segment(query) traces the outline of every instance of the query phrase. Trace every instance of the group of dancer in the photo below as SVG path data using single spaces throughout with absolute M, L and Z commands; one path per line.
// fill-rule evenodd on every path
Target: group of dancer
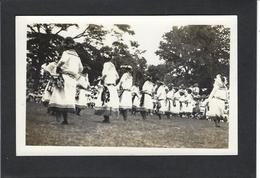
M 124 74 L 120 77 L 115 66 L 108 57 L 103 65 L 102 76 L 97 79 L 97 83 L 95 87 L 96 91 L 96 97 L 94 104 L 95 114 L 104 117 L 103 123 L 109 123 L 112 116 L 117 117 L 121 114 L 126 121 L 130 112 L 134 115 L 139 111 L 144 121 L 150 115 L 157 114 L 160 120 L 164 116 L 170 119 L 173 116 L 177 115 L 188 118 L 195 118 L 200 114 L 210 117 L 214 121 L 215 126 L 219 127 L 220 120 L 225 117 L 225 107 L 228 100 L 227 83 L 226 78 L 219 74 L 216 76 L 213 89 L 208 98 L 200 96 L 200 90 L 197 82 L 191 87 L 185 89 L 184 85 L 177 87 L 173 85 L 166 86 L 163 81 L 153 81 L 151 76 L 145 76 L 145 81 L 143 85 L 133 80 L 132 69 L 131 65 L 124 65 L 120 67 Z M 65 50 L 59 60 L 42 66 L 43 71 L 47 72 L 51 77 L 45 88 L 42 100 L 48 107 L 48 111 L 54 112 L 58 121 L 62 121 L 61 124 L 68 124 L 68 112 L 72 112 L 79 115 L 81 110 L 87 107 L 88 99 L 87 95 L 91 96 L 90 88 L 91 88 L 88 78 L 88 68 L 84 68 L 78 55 L 74 49 L 75 43 L 73 39 L 69 37 L 64 40 L 64 46 Z

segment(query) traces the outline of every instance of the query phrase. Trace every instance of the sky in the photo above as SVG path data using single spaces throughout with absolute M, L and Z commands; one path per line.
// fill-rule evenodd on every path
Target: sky
M 148 25 L 143 23 L 129 24 L 130 23 L 127 24 L 131 26 L 131 29 L 136 33 L 133 35 L 129 35 L 126 33 L 123 37 L 124 41 L 129 42 L 129 40 L 133 40 L 137 41 L 140 46 L 139 47 L 140 50 L 146 50 L 146 52 L 141 55 L 146 58 L 148 65 L 157 65 L 163 62 L 163 60 L 160 60 L 158 56 L 154 52 L 159 49 L 159 44 L 162 39 L 163 34 L 171 30 L 171 29 L 173 25 L 171 24 L 164 24 L 158 25 L 157 23 L 149 24 Z M 88 24 L 85 24 L 81 23 L 78 28 L 76 27 L 71 27 L 65 32 L 60 33 L 60 35 L 65 37 L 70 36 L 75 36 L 81 32 L 86 28 Z M 110 45 L 115 39 L 114 40 L 111 36 L 107 36 L 106 41 L 105 39 L 105 44 Z M 105 27 L 104 28 L 108 30 L 114 28 L 113 24 L 101 24 Z M 75 40 L 78 42 L 83 42 L 84 38 L 80 38 Z
M 127 24 L 131 26 L 135 34 L 132 38 L 138 42 L 140 46 L 138 47 L 142 50 L 147 50 L 143 55 L 146 59 L 148 64 L 156 65 L 163 62 L 155 53 L 159 46 L 159 43 L 162 39 L 162 35 L 167 32 L 171 30 L 172 26 L 197 25 L 224 25 L 228 27 L 236 27 L 236 16 L 170 16 L 164 15 L 166 16 L 44 16 L 40 17 L 36 16 L 28 16 L 27 18 L 23 18 L 23 23 L 27 24 L 34 23 L 75 23 L 79 25 L 79 28 L 74 27 L 70 27 L 67 32 L 60 33 L 63 37 L 70 36 L 75 36 L 86 28 L 88 24 L 95 24 L 102 25 L 106 28 L 111 28 L 115 24 Z M 111 43 L 111 41 L 107 40 L 107 43 Z M 79 41 L 84 39 L 76 39 Z M 128 37 L 124 37 L 127 39 Z
M 162 39 L 163 34 L 170 31 L 173 25 L 171 24 L 167 24 L 159 25 L 159 29 L 158 26 L 158 24 L 154 24 L 148 25 L 149 29 L 147 29 L 147 25 L 144 24 L 139 26 L 137 25 L 135 25 L 132 27 L 136 34 L 135 35 L 137 41 L 139 42 L 141 50 L 142 49 L 147 50 L 145 54 L 144 52 L 144 56 L 146 59 L 148 64 L 151 64 L 156 65 L 163 62 L 163 60 L 160 60 L 158 55 L 155 54 L 155 50 L 156 52 L 159 48 L 159 44 Z

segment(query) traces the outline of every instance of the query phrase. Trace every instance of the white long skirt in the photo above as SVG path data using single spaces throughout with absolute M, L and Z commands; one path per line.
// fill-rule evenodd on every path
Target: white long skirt
M 188 104 L 184 103 L 182 106 L 182 112 L 188 113 L 192 113 L 193 111 L 193 103 L 186 103 Z
M 118 112 L 119 108 L 119 99 L 116 86 L 111 85 L 109 86 L 107 86 L 110 96 L 110 98 L 108 102 L 107 103 L 105 102 L 103 103 L 101 99 L 102 98 L 102 94 L 103 90 L 100 90 L 100 91 L 96 100 L 95 105 L 95 114 L 98 115 L 112 115 L 112 112 Z
M 121 94 L 119 108 L 122 109 L 131 109 L 132 107 L 132 95 L 131 91 L 129 91 L 125 90 L 124 92 L 123 90 L 122 96 Z
M 76 86 L 76 80 L 73 78 L 63 74 L 64 84 L 64 88 L 60 89 L 56 87 L 54 87 L 53 92 L 51 96 L 49 104 L 49 108 L 56 110 L 63 111 L 75 112 L 75 104 Z
M 151 96 L 147 94 L 144 94 L 144 99 L 143 106 L 141 106 L 141 110 L 145 111 L 152 110 L 153 110 L 153 101 Z
M 133 102 L 133 107 L 138 108 L 140 108 L 140 97 L 136 96 L 135 95 Z
M 180 112 L 180 103 L 177 99 L 177 101 L 175 101 L 175 104 L 172 109 L 172 113 L 177 114 L 181 113 Z
M 87 91 L 83 89 L 80 89 L 79 95 L 75 102 L 76 106 L 77 107 L 81 109 L 83 109 L 87 107 L 88 99 L 87 95 L 86 97 Z
M 225 102 L 222 100 L 214 98 L 212 98 L 209 102 L 209 109 L 207 113 L 207 116 L 211 116 L 212 117 L 216 116 L 223 117 L 225 116 L 224 109 L 225 111 Z
M 179 113 L 185 113 L 186 111 L 186 107 L 187 107 L 185 102 L 180 102 L 179 101 L 180 105 Z
M 173 101 L 169 99 L 167 99 L 166 102 L 166 108 L 165 112 L 169 113 L 173 113 L 174 109 L 173 111 Z
M 160 103 L 159 114 L 163 114 L 167 111 L 166 106 L 166 100 L 162 99 L 164 100 L 160 100 L 159 103 Z

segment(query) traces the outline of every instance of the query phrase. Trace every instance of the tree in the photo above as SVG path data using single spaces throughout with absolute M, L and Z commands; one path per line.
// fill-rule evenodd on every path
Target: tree
M 63 37 L 59 35 L 62 31 L 66 31 L 69 27 L 73 26 L 77 26 L 77 24 L 33 24 L 31 25 L 27 25 L 28 30 L 27 33 L 27 52 L 28 50 L 27 57 L 27 79 L 33 83 L 32 87 L 35 91 L 37 89 L 39 85 L 41 65 L 47 62 L 51 62 L 58 58 L 62 49 L 60 47 Z
M 131 30 L 131 26 L 126 24 L 116 24 L 115 27 L 112 32 L 112 36 L 116 37 L 115 41 L 112 44 L 112 48 L 111 55 L 113 59 L 113 63 L 114 63 L 117 69 L 119 69 L 121 65 L 128 65 L 132 66 L 133 71 L 133 75 L 134 81 L 138 84 L 142 83 L 144 79 L 143 76 L 147 67 L 146 59 L 141 55 L 146 51 L 139 49 L 139 45 L 137 41 L 130 40 L 126 40 L 125 35 L 129 35 L 132 36 L 135 34 L 133 30 Z M 122 75 L 122 71 L 120 69 L 118 74 Z
M 127 64 L 132 66 L 135 79 L 138 80 L 142 79 L 139 74 L 143 74 L 146 68 L 146 60 L 142 55 L 145 51 L 140 50 L 138 42 L 132 40 L 128 41 L 124 39 L 125 34 L 133 36 L 134 32 L 128 24 L 116 24 L 112 30 L 104 29 L 103 25 L 89 24 L 83 30 L 76 35 L 71 37 L 77 41 L 80 37 L 84 41 L 76 44 L 75 49 L 78 53 L 84 67 L 90 67 L 91 71 L 88 71 L 90 82 L 93 82 L 97 77 L 101 75 L 102 68 L 106 58 L 112 58 L 117 69 L 119 69 L 121 65 Z M 27 26 L 27 66 L 27 87 L 36 91 L 41 86 L 40 77 L 40 71 L 42 64 L 59 60 L 61 54 L 64 50 L 61 44 L 65 38 L 61 34 L 61 32 L 69 31 L 71 27 L 79 27 L 78 24 L 33 24 Z M 112 44 L 105 44 L 105 41 L 108 36 L 114 36 L 116 37 Z
M 107 57 L 112 58 L 112 61 L 115 65 L 119 72 L 120 76 L 122 75 L 122 71 L 120 69 L 120 65 L 131 65 L 133 69 L 134 80 L 138 80 L 143 79 L 140 77 L 140 73 L 144 73 L 146 67 L 146 60 L 141 56 L 145 51 L 138 49 L 139 45 L 137 41 L 127 40 L 125 38 L 126 35 L 134 36 L 134 32 L 131 28 L 131 26 L 126 24 L 115 24 L 112 29 L 108 31 L 104 31 L 102 26 L 91 24 L 91 28 L 87 29 L 84 36 L 86 36 L 85 42 L 82 44 L 85 51 L 87 51 L 90 56 L 88 55 L 91 59 L 91 61 L 87 60 L 92 69 L 89 73 L 90 81 L 94 80 L 97 76 L 101 75 L 102 67 L 104 62 Z M 115 37 L 111 45 L 105 44 L 104 42 L 107 36 L 107 35 Z
M 230 44 L 230 29 L 220 25 L 216 26 L 204 25 L 190 25 L 178 27 L 174 26 L 170 32 L 165 33 L 157 51 L 156 50 L 156 54 L 159 55 L 160 59 L 164 60 L 170 72 L 168 72 L 165 79 L 169 82 L 182 83 L 186 85 L 190 85 L 198 81 L 201 87 L 205 87 L 210 88 L 213 80 L 217 73 L 222 73 L 227 76 L 229 74 Z
M 147 75 L 151 76 L 153 81 L 158 81 L 156 80 L 164 81 L 165 77 L 165 73 L 166 75 L 169 71 L 169 67 L 168 69 L 167 66 L 165 64 L 161 64 L 156 66 L 154 65 L 152 65 L 148 66 L 148 70 L 146 72 Z

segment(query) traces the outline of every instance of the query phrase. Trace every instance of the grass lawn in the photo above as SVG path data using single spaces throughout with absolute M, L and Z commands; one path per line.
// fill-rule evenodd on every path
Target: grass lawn
M 185 148 L 228 148 L 228 123 L 221 123 L 221 127 L 219 128 L 214 127 L 214 123 L 206 120 L 200 120 L 179 118 L 165 119 L 159 120 L 157 116 L 148 116 L 147 119 L 143 121 L 139 113 L 135 117 L 129 114 L 128 121 L 123 121 L 122 116 L 118 119 L 112 118 L 110 124 L 105 124 L 101 122 L 104 118 L 94 115 L 94 109 L 86 109 L 82 111 L 80 116 L 69 114 L 69 125 L 62 125 L 57 122 L 54 116 L 48 115 L 45 107 L 40 104 L 29 102 L 28 101 L 26 111 L 26 145 L 42 145 L 65 146 L 110 146 L 149 147 Z

